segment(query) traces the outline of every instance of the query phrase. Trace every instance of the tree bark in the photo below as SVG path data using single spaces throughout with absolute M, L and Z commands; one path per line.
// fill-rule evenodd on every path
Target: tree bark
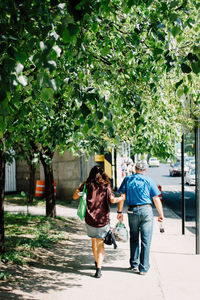
M 36 169 L 35 165 L 33 165 L 30 161 L 29 164 L 29 184 L 28 197 L 28 201 L 29 203 L 33 203 L 34 192 L 35 188 L 35 177 Z
M 44 169 L 45 181 L 45 189 L 46 207 L 46 216 L 49 216 L 54 218 L 56 215 L 56 205 L 54 193 L 54 181 L 53 172 L 52 161 L 53 155 L 52 153 L 48 153 L 50 154 L 48 155 L 51 160 L 51 164 L 47 164 L 42 154 L 40 156 L 42 164 Z M 45 152 L 46 157 L 47 156 L 47 152 Z
M 4 253 L 5 251 L 5 236 L 4 219 L 4 206 L 5 188 L 5 144 L 3 139 L 2 138 L 3 149 L 4 150 L 0 149 L 0 253 Z

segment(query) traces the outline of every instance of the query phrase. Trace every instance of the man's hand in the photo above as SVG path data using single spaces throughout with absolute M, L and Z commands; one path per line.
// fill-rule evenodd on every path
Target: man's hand
M 119 214 L 117 214 L 117 219 L 122 222 L 123 220 L 123 214 L 121 213 Z
M 158 222 L 163 222 L 164 220 L 164 216 L 162 214 L 158 216 Z

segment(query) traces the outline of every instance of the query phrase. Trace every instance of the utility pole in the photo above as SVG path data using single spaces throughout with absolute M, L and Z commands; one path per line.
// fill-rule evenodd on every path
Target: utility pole
M 182 233 L 184 236 L 185 232 L 185 200 L 184 183 L 184 134 L 182 135 L 181 150 L 181 167 L 182 171 L 181 174 L 182 192 Z
M 196 205 L 195 209 L 196 217 L 196 254 L 200 254 L 200 130 L 198 126 L 196 124 L 195 131 L 195 179 L 196 183 L 195 188 L 195 195 Z

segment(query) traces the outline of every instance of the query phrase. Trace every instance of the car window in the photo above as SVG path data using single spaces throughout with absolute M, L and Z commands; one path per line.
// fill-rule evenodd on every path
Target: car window
M 180 166 L 180 163 L 175 163 L 174 166 Z

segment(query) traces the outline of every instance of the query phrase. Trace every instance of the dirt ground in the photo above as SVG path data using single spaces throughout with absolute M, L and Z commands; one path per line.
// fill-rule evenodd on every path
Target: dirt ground
M 84 224 L 77 219 L 67 219 L 68 225 L 70 221 L 70 226 L 68 226 L 67 239 L 63 240 L 49 249 L 37 249 L 36 251 L 37 261 L 32 260 L 27 265 L 0 264 L 0 272 L 5 271 L 12 275 L 11 279 L 7 281 L 0 281 L 0 299 L 8 300 L 13 299 L 17 300 L 20 299 L 40 299 L 33 296 L 35 292 L 40 293 L 44 291 L 60 289 L 64 285 L 74 285 L 73 280 L 75 274 L 82 273 L 81 268 L 82 262 L 90 264 L 92 261 L 92 257 L 90 241 L 86 235 L 85 236 Z M 91 270 L 93 268 L 91 264 Z

